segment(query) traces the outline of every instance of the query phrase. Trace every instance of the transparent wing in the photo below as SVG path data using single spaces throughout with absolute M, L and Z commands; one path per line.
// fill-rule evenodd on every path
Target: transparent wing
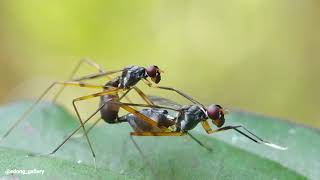
M 158 96 L 150 95 L 148 95 L 148 98 L 157 105 L 161 105 L 174 108 L 178 109 L 182 107 L 182 105 L 177 103 L 178 102 L 175 102 L 171 100 Z

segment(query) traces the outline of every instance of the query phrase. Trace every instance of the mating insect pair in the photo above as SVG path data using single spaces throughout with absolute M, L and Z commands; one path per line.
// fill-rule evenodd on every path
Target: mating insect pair
M 263 140 L 242 126 L 223 126 L 225 122 L 225 117 L 226 111 L 219 105 L 211 105 L 207 107 L 181 91 L 174 88 L 154 85 L 161 81 L 161 75 L 162 71 L 156 66 L 151 66 L 147 68 L 136 66 L 129 66 L 120 70 L 110 71 L 105 71 L 101 66 L 90 60 L 84 60 L 80 61 L 71 74 L 68 81 L 58 81 L 51 84 L 29 109 L 28 109 L 20 116 L 2 137 L 2 139 L 7 137 L 12 131 L 35 107 L 55 85 L 63 85 L 54 97 L 53 102 L 57 99 L 66 86 L 75 86 L 85 88 L 101 89 L 96 93 L 76 98 L 72 102 L 75 111 L 79 120 L 80 126 L 73 131 L 61 144 L 49 154 L 53 154 L 61 148 L 78 130 L 83 129 L 84 135 L 89 146 L 93 157 L 95 161 L 95 154 L 88 135 L 89 131 L 102 119 L 109 124 L 128 122 L 134 131 L 129 134 L 136 148 L 142 153 L 138 145 L 131 136 L 179 136 L 188 135 L 200 145 L 210 151 L 212 150 L 206 146 L 192 135 L 188 133 L 200 123 L 208 134 L 232 129 L 248 138 L 256 143 L 263 144 L 279 149 L 284 150 L 285 148 L 276 145 Z M 176 92 L 176 93 L 192 102 L 192 105 L 182 106 L 172 102 L 164 98 L 147 96 L 143 91 L 139 89 L 136 84 L 141 81 L 145 83 L 152 88 L 158 88 L 164 90 Z M 100 104 L 98 109 L 93 113 L 87 119 L 83 120 L 80 115 L 77 106 L 77 102 L 84 100 L 100 97 Z M 83 63 L 85 63 L 96 68 L 99 72 L 76 78 L 74 76 Z M 138 104 L 132 103 L 128 98 L 129 103 L 124 103 L 120 101 L 127 96 L 131 90 L 135 90 L 146 104 Z M 88 83 L 87 81 L 104 77 L 110 80 L 104 85 L 99 85 Z M 99 112 L 101 117 L 87 130 L 84 125 Z M 129 113 L 120 117 L 118 115 L 120 108 L 121 108 Z M 212 129 L 207 120 L 211 119 L 213 124 L 219 129 Z M 168 110 L 175 111 L 176 115 L 169 115 Z M 109 77 L 110 75 L 118 73 L 120 74 L 114 78 Z M 139 111 L 133 107 L 141 107 L 146 108 Z

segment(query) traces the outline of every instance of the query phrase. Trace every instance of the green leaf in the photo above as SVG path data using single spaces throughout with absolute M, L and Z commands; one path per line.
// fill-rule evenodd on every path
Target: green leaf
M 319 129 L 310 128 L 283 120 L 264 116 L 255 113 L 243 112 L 239 111 L 232 113 L 227 118 L 228 120 L 227 124 L 231 124 L 235 125 L 239 124 L 243 125 L 265 139 L 274 143 L 287 147 L 289 150 L 283 151 L 275 150 L 254 144 L 244 138 L 237 135 L 232 132 L 217 134 L 215 137 L 228 143 L 266 158 L 270 159 L 298 172 L 298 173 L 302 174 L 311 179 L 320 179 L 320 158 L 319 154 L 320 150 L 320 133 Z
M 213 152 L 208 152 L 188 137 L 136 137 L 135 139 L 145 154 L 146 158 L 142 158 L 130 140 L 128 135 L 131 130 L 127 123 L 113 125 L 102 123 L 89 134 L 97 157 L 97 170 L 93 165 L 93 161 L 87 143 L 83 137 L 76 137 L 68 141 L 54 156 L 26 157 L 30 153 L 49 153 L 79 124 L 76 119 L 61 107 L 47 103 L 41 103 L 36 110 L 5 139 L 1 142 L 0 157 L 0 176 L 9 177 L 5 174 L 7 169 L 33 169 L 44 170 L 44 174 L 25 175 L 13 174 L 24 179 L 45 179 L 49 178 L 62 179 L 291 179 L 306 179 L 300 173 L 315 179 L 317 174 L 302 171 L 300 165 L 296 167 L 290 166 L 296 162 L 307 164 L 310 159 L 302 161 L 297 154 L 300 149 L 305 150 L 297 144 L 307 146 L 309 142 L 296 141 L 296 145 L 289 139 L 280 138 L 285 134 L 279 134 L 288 123 L 281 121 L 270 121 L 266 119 L 248 123 L 248 126 L 260 135 L 284 144 L 290 148 L 300 147 L 294 151 L 280 152 L 265 146 L 254 144 L 239 137 L 233 131 L 210 136 L 205 134 L 198 128 L 194 134 L 202 141 L 213 149 Z M 30 104 L 29 102 L 13 104 L 0 108 L 1 122 L 0 134 L 3 134 L 8 127 Z M 231 114 L 232 121 L 243 121 L 243 119 L 259 119 L 260 116 L 236 114 Z M 224 139 L 230 135 L 235 143 L 230 145 L 213 137 Z M 312 130 L 306 128 L 311 134 L 308 138 L 319 138 L 319 132 L 312 135 Z M 239 144 L 243 149 L 247 148 L 250 152 L 238 148 Z M 269 124 L 279 124 L 275 127 Z M 314 170 L 318 167 L 308 167 Z M 298 129 L 304 127 L 294 126 Z M 290 157 L 288 161 L 282 160 Z M 289 167 L 293 170 L 284 167 Z

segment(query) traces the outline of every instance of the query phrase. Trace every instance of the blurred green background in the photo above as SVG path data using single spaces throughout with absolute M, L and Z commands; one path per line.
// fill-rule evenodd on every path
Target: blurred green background
M 254 1 L 250 0 L 216 1 L 205 0 L 195 1 L 170 1 L 166 0 L 154 1 L 145 0 L 125 1 L 51 0 L 45 1 L 33 0 L 7 1 L 0 1 L 0 100 L 2 104 L 26 98 L 35 98 L 54 80 L 64 80 L 81 57 L 91 58 L 107 69 L 117 69 L 134 64 L 144 66 L 156 64 L 164 70 L 162 85 L 173 86 L 186 92 L 204 103 L 215 103 L 287 119 L 315 127 L 320 127 L 319 68 L 320 48 L 320 1 L 312 0 L 299 1 L 283 0 Z M 71 99 L 79 95 L 68 90 L 59 102 L 69 105 Z M 89 68 L 83 68 L 82 74 L 93 70 Z M 162 92 L 148 90 L 161 96 Z M 167 97 L 178 99 L 174 94 Z

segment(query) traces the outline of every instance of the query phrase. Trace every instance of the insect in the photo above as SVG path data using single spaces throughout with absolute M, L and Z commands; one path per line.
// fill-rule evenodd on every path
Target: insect
M 188 132 L 193 129 L 200 123 L 204 129 L 208 134 L 229 130 L 234 130 L 252 141 L 259 144 L 263 144 L 279 150 L 286 150 L 287 148 L 274 144 L 264 140 L 253 133 L 243 126 L 242 125 L 230 126 L 223 126 L 225 122 L 225 114 L 228 112 L 219 105 L 211 105 L 206 107 L 195 100 L 188 95 L 184 94 L 186 98 L 195 103 L 191 105 L 187 105 L 183 106 L 178 104 L 174 102 L 161 97 L 153 96 L 149 96 L 150 100 L 156 103 L 163 105 L 169 105 L 171 108 L 165 107 L 160 107 L 156 105 L 151 105 L 152 109 L 144 109 L 139 112 L 153 120 L 158 124 L 152 124 L 145 121 L 142 121 L 140 116 L 138 116 L 134 113 L 128 114 L 119 118 L 119 120 L 124 122 L 128 122 L 135 131 L 129 134 L 132 136 L 181 136 L 188 135 L 200 145 L 210 151 L 212 150 Z M 177 112 L 176 116 L 169 115 L 168 111 L 162 109 L 169 109 Z M 210 119 L 214 125 L 218 127 L 218 129 L 212 129 L 208 123 L 208 119 Z M 133 106 L 136 104 L 131 104 L 129 105 Z M 173 126 L 173 128 L 168 128 Z M 245 131 L 239 130 L 241 129 Z
M 158 84 L 161 80 L 161 70 L 155 65 L 146 68 L 138 66 L 128 66 L 120 70 L 106 71 L 98 64 L 88 59 L 82 59 L 72 72 L 68 81 L 59 81 L 52 83 L 28 109 L 21 115 L 5 133 L 0 140 L 0 141 L 8 136 L 18 124 L 24 120 L 26 116 L 30 114 L 35 107 L 54 86 L 58 85 L 62 85 L 61 89 L 57 93 L 53 99 L 54 103 L 66 86 L 73 86 L 87 88 L 99 89 L 103 91 L 73 99 L 72 103 L 80 124 L 84 132 L 86 132 L 86 130 L 76 104 L 77 102 L 99 97 L 100 97 L 100 105 L 98 109 L 95 113 L 100 112 L 101 118 L 106 122 L 112 124 L 122 122 L 118 117 L 119 108 L 121 108 L 139 117 L 153 126 L 156 126 L 156 122 L 145 116 L 129 106 L 131 104 L 112 103 L 114 102 L 118 102 L 128 94 L 131 90 L 135 90 L 146 103 L 145 107 L 157 107 L 162 108 L 159 106 L 154 106 L 153 102 L 138 88 L 135 86 L 139 81 L 143 81 L 150 87 L 177 92 L 179 95 L 185 96 L 182 92 L 173 88 L 160 86 L 156 86 L 152 83 Z M 87 64 L 98 70 L 98 73 L 94 73 L 77 78 L 74 77 L 78 70 L 82 64 Z M 102 77 L 106 77 L 110 80 L 104 85 L 99 85 L 83 82 L 86 81 Z M 95 154 L 90 141 L 86 133 L 84 133 L 87 142 L 90 148 L 95 163 Z M 121 74 L 113 78 L 109 77 L 110 75 L 118 73 Z M 51 154 L 55 153 L 59 147 L 51 153 Z M 149 77 L 151 81 L 148 80 Z
M 188 131 L 194 129 L 200 122 L 205 132 L 210 134 L 222 131 L 230 130 L 234 130 L 244 136 L 256 143 L 266 145 L 276 149 L 282 150 L 286 150 L 287 148 L 269 142 L 264 140 L 253 133 L 243 126 L 242 125 L 230 126 L 223 126 L 225 122 L 225 115 L 229 112 L 223 108 L 219 105 L 212 104 L 207 107 L 190 97 L 190 96 L 186 95 L 187 99 L 193 102 L 197 102 L 190 105 L 183 106 L 177 103 L 167 99 L 161 97 L 155 96 L 149 96 L 150 100 L 154 102 L 162 105 L 166 105 L 170 106 L 175 109 L 175 111 L 179 112 L 177 118 L 175 119 L 176 127 L 175 133 L 179 132 L 182 135 L 189 134 Z M 218 127 L 218 129 L 212 129 L 207 120 L 210 119 L 214 125 Z M 136 135 L 140 135 L 142 136 L 150 134 L 151 135 L 152 133 L 141 132 L 143 133 L 135 133 Z M 241 131 L 242 128 L 245 132 Z
M 158 84 L 161 80 L 161 70 L 156 66 L 151 66 L 147 68 L 136 66 L 128 66 L 120 70 L 110 71 L 105 71 L 97 64 L 90 60 L 82 60 L 73 71 L 68 81 L 56 82 L 49 86 L 30 108 L 26 110 L 14 124 L 9 129 L 2 137 L 3 138 L 9 135 L 14 128 L 24 119 L 50 90 L 54 86 L 60 84 L 62 87 L 55 96 L 53 100 L 54 102 L 66 86 L 74 86 L 88 88 L 101 89 L 102 91 L 92 94 L 76 98 L 72 102 L 75 111 L 79 120 L 80 126 L 73 131 L 59 146 L 52 151 L 49 155 L 53 154 L 59 150 L 78 130 L 83 129 L 84 135 L 88 144 L 95 164 L 96 158 L 93 148 L 87 134 L 101 119 L 110 124 L 128 122 L 135 131 L 130 133 L 130 137 L 138 151 L 143 155 L 142 151 L 138 145 L 131 136 L 179 136 L 188 135 L 200 145 L 210 151 L 211 149 L 207 147 L 201 142 L 188 132 L 200 123 L 205 130 L 209 134 L 221 131 L 232 129 L 236 131 L 257 143 L 262 143 L 278 149 L 286 149 L 263 140 L 249 131 L 245 127 L 239 126 L 228 126 L 222 127 L 225 121 L 224 116 L 226 112 L 220 105 L 211 105 L 206 107 L 185 93 L 172 87 L 156 86 L 152 83 Z M 175 92 L 194 103 L 190 106 L 168 107 L 153 104 L 155 101 L 167 101 L 163 98 L 160 98 L 152 100 L 147 96 L 141 90 L 134 85 L 141 81 L 145 82 L 150 87 L 171 91 Z M 83 122 L 75 103 L 98 97 L 100 97 L 100 101 L 99 108 Z M 76 78 L 73 77 L 83 62 L 96 68 L 99 72 Z M 121 100 L 126 97 L 131 90 L 135 90 L 147 104 L 122 103 Z M 94 79 L 107 76 L 110 80 L 104 85 L 98 85 L 82 82 L 84 81 Z M 99 112 L 101 116 L 87 131 L 84 125 Z M 210 118 L 219 129 L 212 130 L 207 121 Z M 129 114 L 119 117 L 118 115 L 120 108 L 126 110 Z M 177 116 L 170 116 L 166 110 L 171 110 L 177 112 Z M 148 109 L 137 111 L 133 106 L 144 107 Z M 121 73 L 113 79 L 109 77 L 110 74 Z M 243 128 L 249 135 L 238 129 Z M 152 79 L 149 82 L 148 78 Z
M 129 113 L 118 118 L 119 123 L 127 122 L 133 129 L 135 131 L 130 133 L 130 137 L 136 147 L 142 156 L 144 156 L 141 149 L 132 137 L 135 136 L 181 136 L 188 135 L 201 146 L 209 151 L 213 150 L 209 147 L 208 147 L 189 132 L 200 123 L 207 133 L 209 134 L 232 129 L 256 143 L 266 145 L 281 150 L 286 150 L 286 148 L 277 145 L 264 140 L 253 133 L 241 125 L 235 126 L 223 126 L 225 121 L 224 115 L 228 112 L 219 105 L 211 105 L 206 108 L 206 107 L 199 103 L 183 106 L 172 101 L 158 96 L 148 96 L 151 101 L 165 106 L 144 104 L 124 103 L 117 101 L 107 101 L 103 102 L 102 106 L 87 119 L 82 123 L 85 124 L 96 114 L 100 111 L 106 111 L 102 107 L 106 104 L 112 104 L 117 105 L 127 110 Z M 82 128 L 80 126 L 72 132 L 51 154 L 55 153 L 59 149 L 79 130 Z M 212 129 L 207 121 L 210 117 L 213 123 L 219 128 L 215 130 Z M 102 119 L 98 119 L 84 134 L 88 134 L 92 128 Z M 139 111 L 132 108 L 131 106 L 145 107 L 146 108 Z M 189 96 L 183 93 L 186 98 L 196 102 L 198 102 Z M 170 114 L 167 110 L 175 111 L 177 113 L 175 116 Z M 119 98 L 121 100 L 125 94 Z M 241 132 L 240 128 L 245 129 Z

